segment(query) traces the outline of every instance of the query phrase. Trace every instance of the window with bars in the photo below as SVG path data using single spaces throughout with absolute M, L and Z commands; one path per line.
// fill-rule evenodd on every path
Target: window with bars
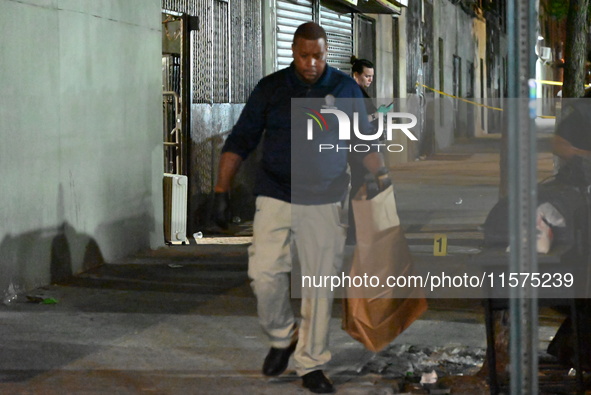
M 244 103 L 252 90 L 262 75 L 262 10 L 260 1 L 225 0 L 162 0 L 162 9 L 199 17 L 199 25 L 197 30 L 191 32 L 191 43 L 192 95 L 193 103 Z

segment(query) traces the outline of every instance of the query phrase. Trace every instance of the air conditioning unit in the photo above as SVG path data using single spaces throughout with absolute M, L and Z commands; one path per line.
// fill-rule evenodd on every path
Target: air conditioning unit
M 188 183 L 187 176 L 174 174 L 165 173 L 163 178 L 164 206 L 164 233 L 166 242 L 172 244 L 189 244 L 188 240 L 186 236 L 187 210 Z

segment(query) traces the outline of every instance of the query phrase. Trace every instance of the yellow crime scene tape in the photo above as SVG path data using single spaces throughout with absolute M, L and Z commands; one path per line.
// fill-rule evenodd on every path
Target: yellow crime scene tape
M 562 86 L 563 84 L 563 82 L 557 81 L 539 80 L 533 80 L 537 83 L 549 85 Z M 590 88 L 591 86 L 591 84 L 587 84 L 589 85 L 585 85 L 585 87 Z
M 449 94 L 444 92 L 428 86 L 417 82 L 415 86 L 420 86 L 442 95 L 481 107 L 486 108 L 493 110 L 500 111 L 505 111 L 501 108 L 495 107 L 472 101 L 464 98 Z M 563 84 L 562 82 L 539 80 L 535 80 L 535 82 L 543 84 L 553 85 L 557 85 L 561 86 Z M 555 119 L 555 116 L 550 116 L 538 115 L 537 118 L 548 119 Z
M 563 83 L 558 81 L 539 80 L 534 80 L 536 83 L 548 85 L 561 86 L 563 85 Z
M 417 82 L 416 85 L 428 89 L 432 91 L 448 97 L 460 100 L 478 106 L 490 109 L 499 111 L 503 111 L 503 109 L 486 105 L 463 98 L 454 95 L 448 94 L 444 92 L 428 86 Z

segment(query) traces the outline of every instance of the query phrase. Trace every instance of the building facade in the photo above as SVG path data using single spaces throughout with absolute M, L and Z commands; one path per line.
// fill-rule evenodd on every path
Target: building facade
M 325 27 L 329 41 L 329 64 L 350 73 L 350 55 L 372 60 L 377 68 L 372 93 L 380 105 L 402 98 L 422 115 L 416 131 L 421 140 L 415 144 L 400 136 L 405 152 L 387 156 L 390 166 L 428 156 L 452 144 L 456 138 L 467 138 L 497 131 L 489 111 L 458 101 L 457 97 L 479 100 L 504 97 L 506 46 L 502 16 L 505 10 L 495 2 L 447 0 L 388 1 L 320 0 L 107 0 L 99 2 L 77 1 L 6 0 L 0 3 L 3 55 L 0 61 L 0 79 L 4 93 L 0 107 L 0 131 L 4 138 L 1 155 L 4 187 L 1 201 L 0 294 L 7 299 L 16 292 L 42 285 L 145 249 L 163 245 L 162 173 L 167 172 L 186 174 L 189 180 L 188 211 L 188 234 L 208 228 L 211 199 L 221 147 L 258 79 L 290 64 L 292 34 L 300 23 L 313 20 Z M 254 202 L 251 192 L 257 153 L 243 166 L 236 180 L 232 201 L 234 215 L 244 221 L 252 219 Z M 171 111 L 177 96 L 180 112 Z M 452 119 L 450 109 L 462 115 Z M 172 129 L 178 141 L 169 140 Z

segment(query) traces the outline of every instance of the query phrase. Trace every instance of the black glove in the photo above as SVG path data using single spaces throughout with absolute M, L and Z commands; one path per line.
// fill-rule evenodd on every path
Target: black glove
M 231 214 L 229 208 L 229 192 L 214 192 L 213 215 L 214 223 L 222 229 L 227 230 L 231 221 Z
M 364 179 L 366 187 L 367 196 L 367 200 L 370 200 L 393 184 L 389 177 L 388 169 L 382 166 L 375 175 L 368 173 L 366 174 Z
M 378 185 L 380 192 L 388 188 L 392 183 L 389 177 L 389 173 L 387 168 L 383 167 L 378 170 L 378 171 L 376 175 Z
M 365 199 L 370 200 L 378 194 L 379 194 L 380 190 L 375 177 L 372 173 L 367 173 L 364 178 L 366 189 L 367 197 Z

